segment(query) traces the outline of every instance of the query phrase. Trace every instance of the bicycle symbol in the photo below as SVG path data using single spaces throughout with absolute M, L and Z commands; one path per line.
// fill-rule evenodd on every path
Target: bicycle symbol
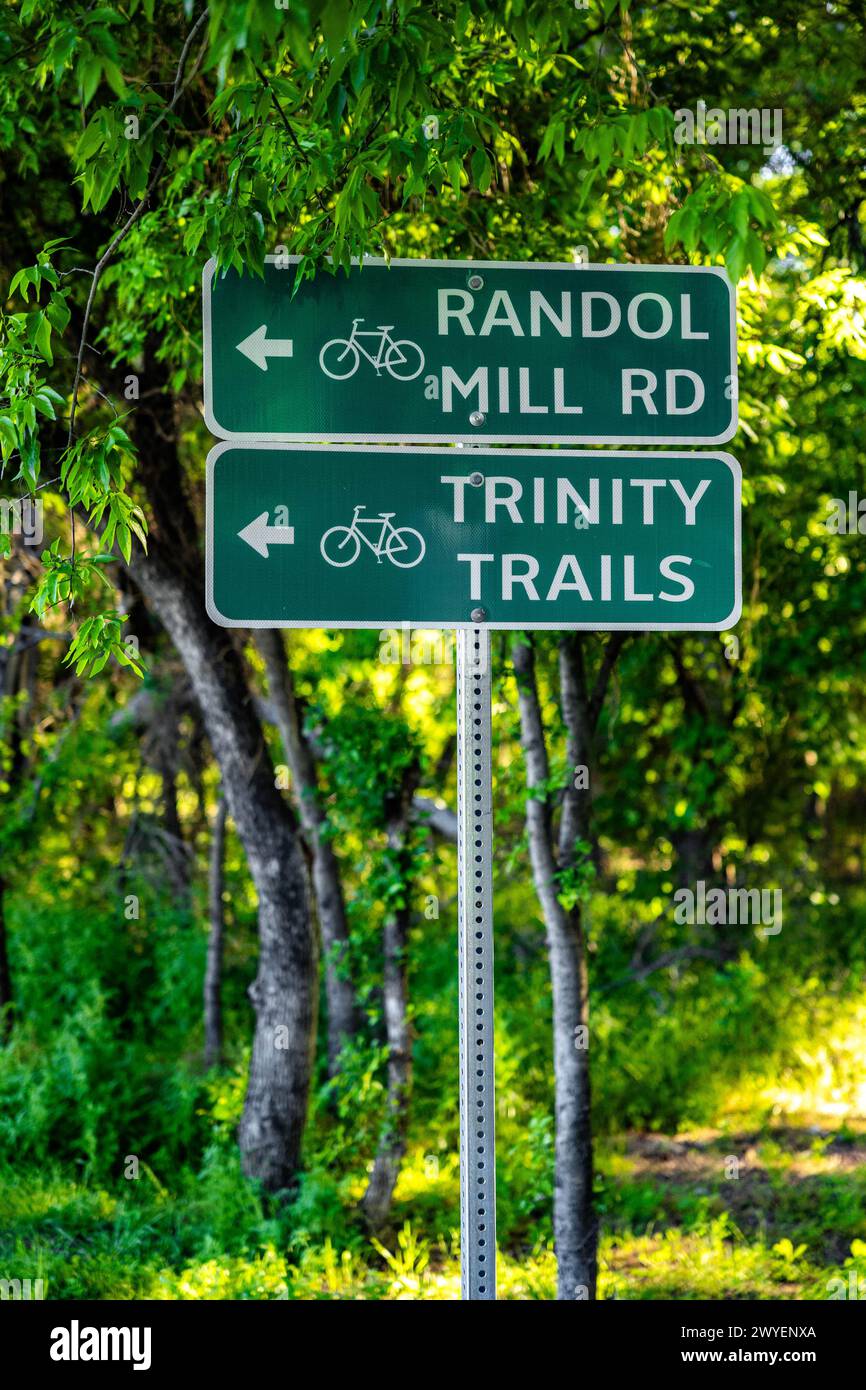
M 345 380 L 353 376 L 358 369 L 362 355 L 370 362 L 379 377 L 382 367 L 397 381 L 412 381 L 424 368 L 424 355 L 420 347 L 410 340 L 394 340 L 389 336 L 394 325 L 386 326 L 381 325 L 375 330 L 359 330 L 357 325 L 365 319 L 355 318 L 349 339 L 336 338 L 325 343 L 320 352 L 319 359 L 321 370 L 333 380 Z M 374 355 L 358 340 L 365 337 L 378 339 L 378 345 Z
M 358 559 L 362 542 L 370 548 L 380 564 L 383 556 L 400 568 L 410 568 L 420 563 L 426 551 L 425 541 L 418 531 L 410 527 L 395 528 L 392 523 L 393 513 L 381 513 L 375 517 L 361 517 L 364 506 L 355 506 L 351 526 L 334 526 L 324 533 L 320 542 L 320 551 L 326 562 L 334 567 L 347 567 Z M 378 540 L 373 541 L 359 527 L 381 524 Z

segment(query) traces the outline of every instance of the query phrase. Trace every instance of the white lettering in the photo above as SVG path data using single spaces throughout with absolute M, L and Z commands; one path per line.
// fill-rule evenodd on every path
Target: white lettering
M 480 336 L 489 336 L 492 328 L 497 327 L 509 327 L 514 337 L 524 337 L 523 329 L 520 323 L 508 292 L 503 290 L 497 290 L 493 294 L 480 330 Z M 503 311 L 503 316 L 499 315 L 500 307 Z
M 681 302 L 681 321 L 682 325 L 681 334 L 683 340 L 709 339 L 709 332 L 693 331 L 691 327 L 691 294 L 683 293 L 680 298 Z
M 577 591 L 584 601 L 592 602 L 592 596 L 575 555 L 569 554 L 562 556 L 550 587 L 546 596 L 547 601 L 552 601 L 558 598 L 560 593 L 566 591 Z M 570 579 L 565 578 L 568 574 L 572 575 Z
M 493 554 L 467 553 L 461 553 L 456 557 L 459 562 L 467 562 L 470 566 L 470 600 L 477 601 L 481 599 L 481 564 L 494 561 L 495 557 Z
M 502 581 L 503 599 L 507 601 L 512 599 L 514 584 L 521 584 L 530 600 L 536 601 L 540 598 L 533 582 L 539 571 L 539 563 L 533 556 L 517 554 L 504 554 L 502 558 Z M 526 566 L 524 573 L 515 572 L 515 564 L 521 564 Z
M 680 585 L 683 592 L 679 594 L 669 593 L 662 591 L 658 594 L 661 601 L 680 602 L 688 600 L 694 594 L 695 586 L 693 582 L 689 577 L 677 573 L 672 567 L 676 564 L 688 566 L 693 562 L 689 557 L 675 555 L 664 557 L 660 563 L 660 571 L 663 578 L 671 580 Z
M 564 369 L 560 367 L 554 367 L 554 413 L 559 415 L 576 414 L 583 414 L 583 407 L 578 405 L 566 405 L 564 401 Z
M 520 367 L 518 371 L 519 387 L 519 408 L 521 414 L 540 413 L 548 413 L 548 407 L 544 405 L 533 405 L 530 400 L 529 367 Z
M 561 336 L 571 338 L 571 292 L 563 292 L 561 297 L 562 311 L 558 316 L 541 291 L 533 290 L 530 293 L 530 336 L 539 337 L 541 333 L 541 314 L 543 313 Z
M 702 479 L 693 495 L 689 497 L 679 479 L 673 479 L 669 480 L 674 491 L 683 504 L 685 513 L 685 524 L 692 527 L 695 523 L 695 514 L 697 505 L 710 485 L 710 479 Z
M 444 475 L 440 477 L 441 484 L 452 485 L 454 489 L 454 496 L 453 519 L 455 523 L 463 523 L 465 519 L 464 510 L 464 491 L 469 479 L 465 477 L 450 475 Z
M 633 412 L 633 401 L 638 398 L 642 400 L 648 415 L 658 415 L 658 410 L 652 398 L 652 394 L 658 384 L 656 376 L 653 372 L 640 369 L 622 369 L 622 413 L 630 416 Z M 638 387 L 632 383 L 635 378 L 644 378 L 644 387 Z
M 702 406 L 705 396 L 705 389 L 702 379 L 695 373 L 687 369 L 672 369 L 666 371 L 666 407 L 668 415 L 679 415 L 695 413 Z M 694 389 L 692 403 L 681 406 L 677 404 L 677 379 L 682 377 L 691 381 Z
M 638 593 L 635 589 L 635 578 L 634 571 L 636 558 L 632 555 L 625 555 L 623 559 L 624 565 L 624 597 L 627 602 L 636 601 L 652 601 L 653 595 L 649 593 Z
M 564 478 L 557 478 L 557 524 L 570 524 L 569 504 L 573 505 L 585 518 L 588 524 L 597 524 L 599 520 L 599 478 L 589 478 L 589 504 L 585 502 L 569 480 Z
M 489 409 L 488 393 L 488 370 L 486 366 L 479 367 L 465 384 L 451 366 L 442 366 L 442 408 L 444 413 L 452 413 L 452 387 L 466 400 L 474 390 L 478 390 L 478 409 L 485 414 Z
M 518 480 L 504 476 L 486 476 L 485 481 L 485 521 L 493 524 L 496 520 L 496 507 L 504 507 L 513 523 L 522 524 L 522 518 L 516 504 L 522 496 L 523 492 L 522 484 Z M 501 484 L 509 490 L 506 496 L 497 495 L 497 489 Z
M 630 302 L 627 315 L 629 327 L 636 336 L 646 339 L 656 339 L 666 335 L 672 326 L 673 315 L 670 303 L 662 295 L 651 292 L 647 292 L 638 295 Z M 650 300 L 660 305 L 662 312 L 661 323 L 658 329 L 652 331 L 641 329 L 638 319 L 638 311 L 641 304 Z
M 609 336 L 616 332 L 620 325 L 621 319 L 621 311 L 618 302 L 609 294 L 605 292 L 584 292 L 581 297 L 582 305 L 582 337 L 604 337 Z M 610 319 L 607 326 L 598 329 L 594 328 L 592 323 L 593 313 L 592 305 L 595 300 L 606 301 L 610 311 Z
M 467 291 L 459 289 L 439 289 L 438 294 L 438 334 L 446 337 L 449 332 L 449 324 L 452 317 L 458 321 L 465 335 L 474 337 L 474 330 L 469 320 L 469 314 L 474 304 L 474 296 Z M 449 301 L 454 297 L 460 302 L 456 308 L 449 307 Z
M 665 479 L 631 479 L 630 486 L 643 489 L 643 508 L 642 519 L 644 525 L 652 525 L 654 518 L 654 489 L 665 486 Z

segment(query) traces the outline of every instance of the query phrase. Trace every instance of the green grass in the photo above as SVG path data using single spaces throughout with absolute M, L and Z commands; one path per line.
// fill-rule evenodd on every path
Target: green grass
M 0 1051 L 0 1279 L 46 1280 L 48 1298 L 277 1299 L 454 1299 L 459 1291 L 454 942 L 449 932 L 419 933 L 412 1133 L 388 1231 L 373 1242 L 357 1212 L 384 1107 L 380 1048 L 362 1041 L 346 1058 L 339 1086 L 327 1087 L 321 1060 L 305 1143 L 305 1172 L 291 1206 L 264 1199 L 241 1175 L 234 1135 L 245 1091 L 248 962 L 227 972 L 232 1064 L 216 1075 L 201 1068 L 198 989 L 202 932 L 166 918 L 131 950 L 110 915 L 68 915 L 40 917 L 40 930 L 15 934 L 22 1017 L 11 1043 Z M 845 968 L 833 989 L 805 963 L 771 972 L 746 955 L 723 971 L 701 967 L 675 980 L 656 980 L 654 997 L 625 990 L 596 1010 L 593 1069 L 598 1208 L 601 1220 L 600 1294 L 603 1298 L 827 1298 L 831 1279 L 866 1278 L 866 1017 L 859 969 Z M 547 965 L 540 947 L 519 960 L 505 950 L 497 984 L 498 1290 L 503 1299 L 553 1298 L 556 1287 L 551 1224 L 554 1137 Z M 138 1156 L 138 1178 L 124 1177 L 130 1153 Z M 861 938 L 862 913 L 850 930 Z
M 88 1185 L 63 1173 L 5 1172 L 0 1199 L 0 1267 L 4 1278 L 44 1279 L 49 1299 L 453 1299 L 459 1295 L 456 1156 L 434 1164 L 420 1151 L 410 1156 L 398 1189 L 393 1229 L 379 1241 L 371 1240 L 353 1215 L 351 1186 L 341 1190 L 340 1239 L 324 1233 L 330 1193 L 322 1175 L 311 1174 L 294 1210 L 269 1211 L 242 1180 L 229 1147 L 212 1149 L 199 1181 L 188 1173 L 176 1192 L 150 1173 L 110 1188 Z M 625 1299 L 797 1299 L 830 1297 L 833 1278 L 866 1277 L 866 1136 L 790 1124 L 756 1132 L 706 1132 L 669 1139 L 630 1134 L 603 1146 L 599 1158 L 599 1203 L 601 1210 L 600 1297 Z M 552 1299 L 555 1288 L 555 1264 L 549 1240 L 528 1248 L 507 1240 L 499 1255 L 499 1295 L 506 1299 Z M 741 1154 L 743 1164 L 735 1177 L 729 1160 Z M 321 1230 L 310 1230 L 318 1207 Z

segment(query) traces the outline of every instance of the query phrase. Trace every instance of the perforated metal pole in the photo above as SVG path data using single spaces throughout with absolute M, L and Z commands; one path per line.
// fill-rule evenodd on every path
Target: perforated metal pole
M 491 716 L 490 640 L 487 628 L 477 627 L 457 631 L 458 890 L 459 924 L 460 1104 L 461 1280 L 463 1300 L 494 1300 L 496 1296 L 496 1222 L 493 1024 L 492 859 Z

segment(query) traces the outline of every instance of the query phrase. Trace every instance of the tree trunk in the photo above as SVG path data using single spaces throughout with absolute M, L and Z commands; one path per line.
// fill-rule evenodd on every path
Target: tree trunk
M 588 968 L 582 907 L 579 900 L 567 910 L 563 906 L 551 932 L 551 971 L 553 983 L 555 1048 L 557 1083 L 556 1181 L 554 1218 L 557 1235 L 559 1298 L 596 1298 L 598 1225 L 593 1206 L 593 1152 L 591 1102 Z M 572 891 L 579 891 L 580 873 L 591 865 L 591 791 L 575 771 L 585 768 L 589 778 L 594 717 L 589 705 L 583 668 L 581 633 L 564 636 L 560 643 L 560 701 L 565 724 L 568 779 L 564 790 L 559 831 L 559 869 L 576 875 Z
M 387 1219 L 405 1151 L 411 1081 L 411 1033 L 407 1013 L 408 991 L 407 964 L 408 933 L 411 913 L 408 906 L 391 914 L 385 922 L 383 937 L 384 963 L 384 1007 L 388 1053 L 388 1072 L 386 1118 L 377 1149 L 373 1167 L 361 1205 L 369 1226 L 379 1229 Z
M 204 575 L 196 540 L 196 526 L 182 487 L 182 467 L 175 448 L 172 403 L 167 391 L 158 392 L 132 416 L 140 460 L 139 477 L 147 492 L 151 526 L 147 556 L 136 551 L 130 572 L 175 645 L 187 671 L 220 772 L 227 808 L 243 847 L 258 897 L 259 962 L 256 978 L 249 991 L 256 1015 L 247 1093 L 238 1135 L 244 1171 L 272 1191 L 292 1185 L 298 1168 L 309 1093 L 315 1037 L 317 965 L 308 880 L 294 815 L 277 788 L 240 656 L 229 634 L 211 623 L 204 609 Z M 149 352 L 145 365 L 150 379 L 164 380 L 164 369 Z
M 556 1113 L 554 1205 L 554 1234 L 557 1259 L 558 1298 L 562 1300 L 596 1298 L 597 1261 L 597 1223 L 593 1209 L 593 1164 L 588 1021 L 588 977 L 580 908 L 552 916 L 547 925 L 553 1000 Z
M 582 873 L 590 861 L 591 792 L 574 770 L 590 767 L 591 742 L 613 665 L 624 638 L 618 635 L 606 646 L 599 675 L 591 696 L 587 692 L 579 633 L 562 638 L 560 649 L 561 707 L 566 728 L 569 776 L 563 794 L 558 844 L 554 840 L 552 808 L 548 796 L 549 761 L 536 680 L 534 652 L 529 638 L 523 635 L 514 641 L 513 654 L 528 790 L 539 792 L 527 800 L 526 819 L 533 876 L 546 927 L 550 966 L 553 1012 L 556 1131 L 555 1136 L 554 1229 L 559 1300 L 596 1298 L 598 1225 L 593 1208 L 593 1160 L 591 1116 L 588 973 L 581 904 Z M 575 905 L 564 906 L 564 888 Z
M 225 798 L 221 795 L 218 801 L 211 842 L 209 874 L 209 908 L 210 924 L 204 985 L 205 1066 L 209 1068 L 220 1066 L 223 1060 L 222 1047 L 222 971 L 225 915 L 223 902 L 226 813 Z
M 327 1039 L 329 1076 L 338 1072 L 340 1053 L 345 1042 L 357 1033 L 359 1021 L 353 984 L 349 971 L 349 930 L 339 864 L 327 833 L 326 814 L 321 804 L 315 756 L 304 732 L 281 632 L 274 630 L 260 630 L 256 637 L 265 663 L 269 694 L 291 776 L 300 818 L 312 861 L 312 875 L 325 958 L 325 985 L 327 1008 Z
M 380 1228 L 387 1219 L 406 1147 L 411 1087 L 412 1040 L 408 1014 L 408 939 L 411 920 L 411 818 L 414 792 L 419 776 L 418 763 L 413 763 L 407 770 L 401 790 L 388 811 L 387 842 L 394 872 L 401 884 L 400 905 L 387 914 L 383 934 L 383 992 L 388 1058 L 388 1074 L 386 1116 L 368 1185 L 361 1204 L 364 1215 L 372 1229 Z
M 191 856 L 183 832 L 178 805 L 177 771 L 180 752 L 180 742 L 178 724 L 178 710 L 171 700 L 164 707 L 154 750 L 156 767 L 162 782 L 163 829 L 165 838 L 165 859 L 166 871 L 176 906 L 189 915 L 192 907 Z

